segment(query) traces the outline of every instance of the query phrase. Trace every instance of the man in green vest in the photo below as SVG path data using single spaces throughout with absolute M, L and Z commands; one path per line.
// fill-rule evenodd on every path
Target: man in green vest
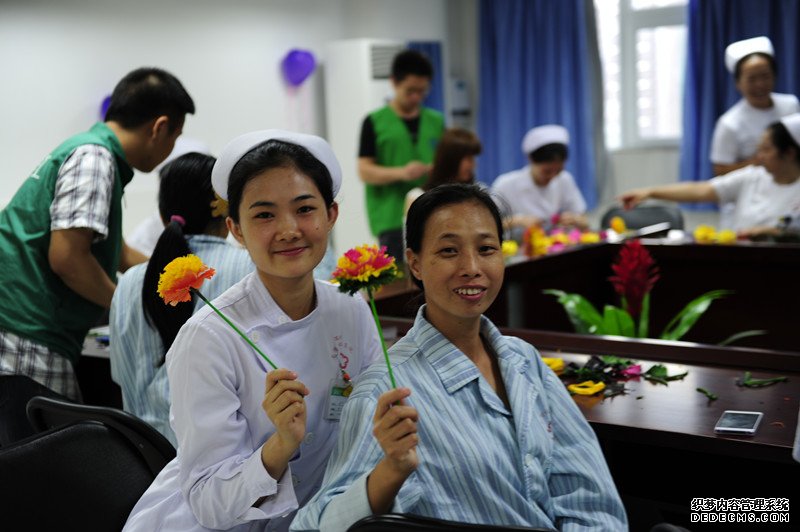
M 358 169 L 361 180 L 366 184 L 366 206 L 371 232 L 378 238 L 380 245 L 387 247 L 387 252 L 400 262 L 404 261 L 404 247 L 402 231 L 405 196 L 410 189 L 423 185 L 430 171 L 436 146 L 444 131 L 444 117 L 437 111 L 423 107 L 422 103 L 428 92 L 433 75 L 433 68 L 427 57 L 417 51 L 405 50 L 393 58 L 391 80 L 394 90 L 394 97 L 388 105 L 369 114 L 363 122 L 360 141 Z
M 167 72 L 154 68 L 140 68 L 129 73 L 115 86 L 104 122 L 98 122 L 89 131 L 69 138 L 54 150 L 36 167 L 0 214 L 0 254 L 3 266 L 0 270 L 0 374 L 23 374 L 72 399 L 80 400 L 81 396 L 73 368 L 80 355 L 84 338 L 110 305 L 116 285 L 116 274 L 148 258 L 126 245 L 122 237 L 122 194 L 135 169 L 150 173 L 172 150 L 176 139 L 181 134 L 186 114 L 195 112 L 194 103 L 178 79 Z

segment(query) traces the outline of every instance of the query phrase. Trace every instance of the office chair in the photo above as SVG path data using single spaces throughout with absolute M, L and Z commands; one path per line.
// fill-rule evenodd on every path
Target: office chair
M 131 510 L 155 477 L 139 451 L 117 430 L 100 422 L 84 421 L 44 432 L 9 447 L 0 449 L 0 475 L 4 488 L 0 503 L 0 518 L 6 530 L 70 530 L 115 531 L 121 530 Z
M 457 532 L 461 531 L 468 532 L 492 532 L 511 531 L 540 532 L 553 532 L 553 529 L 535 528 L 496 525 L 470 524 L 409 514 L 401 514 L 391 513 L 365 517 L 352 525 L 347 532 L 403 532 L 407 531 L 428 532 L 435 532 L 448 531 Z
M 42 396 L 53 397 L 63 401 L 68 401 L 68 399 L 26 376 L 22 375 L 0 375 L 0 447 L 6 446 L 33 435 L 38 432 L 30 423 L 26 414 L 26 406 L 29 400 L 36 396 Z
M 177 455 L 175 449 L 169 441 L 153 427 L 139 418 L 125 411 L 109 407 L 81 405 L 45 397 L 34 397 L 27 404 L 27 414 L 32 426 L 37 430 L 42 431 L 79 421 L 98 421 L 115 429 L 131 443 L 138 450 L 154 477 L 159 473 L 164 466 Z
M 627 229 L 637 229 L 663 222 L 669 222 L 671 229 L 684 229 L 684 221 L 682 212 L 676 204 L 653 202 L 644 202 L 629 210 L 626 210 L 620 206 L 612 206 L 604 213 L 601 219 L 601 228 L 606 229 L 610 227 L 610 220 L 615 216 L 621 217 L 625 222 Z

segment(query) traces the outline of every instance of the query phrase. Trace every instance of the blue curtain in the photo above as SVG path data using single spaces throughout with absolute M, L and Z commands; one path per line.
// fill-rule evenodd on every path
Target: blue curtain
M 800 3 L 796 0 L 689 0 L 687 23 L 688 35 L 684 103 L 683 130 L 680 173 L 682 181 L 703 181 L 713 176 L 709 155 L 714 126 L 719 116 L 740 99 L 733 78 L 724 66 L 724 51 L 728 44 L 742 39 L 763 35 L 768 36 L 773 43 L 778 70 L 775 92 L 799 94 L 800 90 L 800 40 L 797 35 L 800 22 Z
M 423 103 L 423 105 L 441 112 L 445 114 L 444 95 L 444 78 L 446 74 L 443 67 L 441 49 L 441 43 L 436 41 L 414 41 L 407 44 L 408 48 L 417 51 L 424 53 L 430 60 L 433 66 L 434 74 L 429 93 Z
M 478 167 L 478 178 L 489 185 L 499 174 L 525 166 L 527 160 L 520 148 L 522 138 L 531 127 L 551 123 L 561 124 L 570 131 L 570 153 L 566 167 L 573 175 L 590 209 L 597 203 L 596 168 L 597 134 L 602 135 L 602 124 L 597 115 L 598 103 L 592 92 L 602 93 L 594 74 L 599 71 L 599 55 L 594 27 L 594 8 L 591 0 L 480 0 L 480 84 L 478 133 L 484 148 Z

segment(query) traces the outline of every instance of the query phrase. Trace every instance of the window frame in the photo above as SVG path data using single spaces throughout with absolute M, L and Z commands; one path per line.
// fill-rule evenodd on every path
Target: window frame
M 670 147 L 680 147 L 680 136 L 674 137 L 646 138 L 641 136 L 638 125 L 637 86 L 637 64 L 636 35 L 638 30 L 668 26 L 686 26 L 687 4 L 682 5 L 652 8 L 634 9 L 631 4 L 631 0 L 619 0 L 620 54 L 620 84 L 621 144 L 619 149 Z

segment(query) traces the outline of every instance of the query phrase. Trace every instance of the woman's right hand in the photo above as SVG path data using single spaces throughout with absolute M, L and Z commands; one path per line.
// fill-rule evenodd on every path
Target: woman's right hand
M 412 394 L 409 388 L 397 388 L 384 393 L 379 397 L 373 421 L 373 434 L 384 453 L 384 463 L 396 473 L 404 478 L 410 475 L 416 468 L 418 464 L 416 449 L 418 442 L 417 426 L 418 414 L 414 407 L 407 405 L 403 400 Z
M 646 199 L 650 198 L 650 189 L 646 188 L 637 189 L 631 190 L 619 196 L 618 198 L 624 209 L 631 209 Z
M 297 379 L 297 374 L 290 370 L 281 368 L 268 372 L 266 380 L 266 390 L 262 407 L 268 417 L 275 427 L 277 436 L 287 451 L 294 452 L 300 444 L 305 434 L 306 426 L 306 407 L 304 397 L 308 395 L 309 391 L 305 385 Z

